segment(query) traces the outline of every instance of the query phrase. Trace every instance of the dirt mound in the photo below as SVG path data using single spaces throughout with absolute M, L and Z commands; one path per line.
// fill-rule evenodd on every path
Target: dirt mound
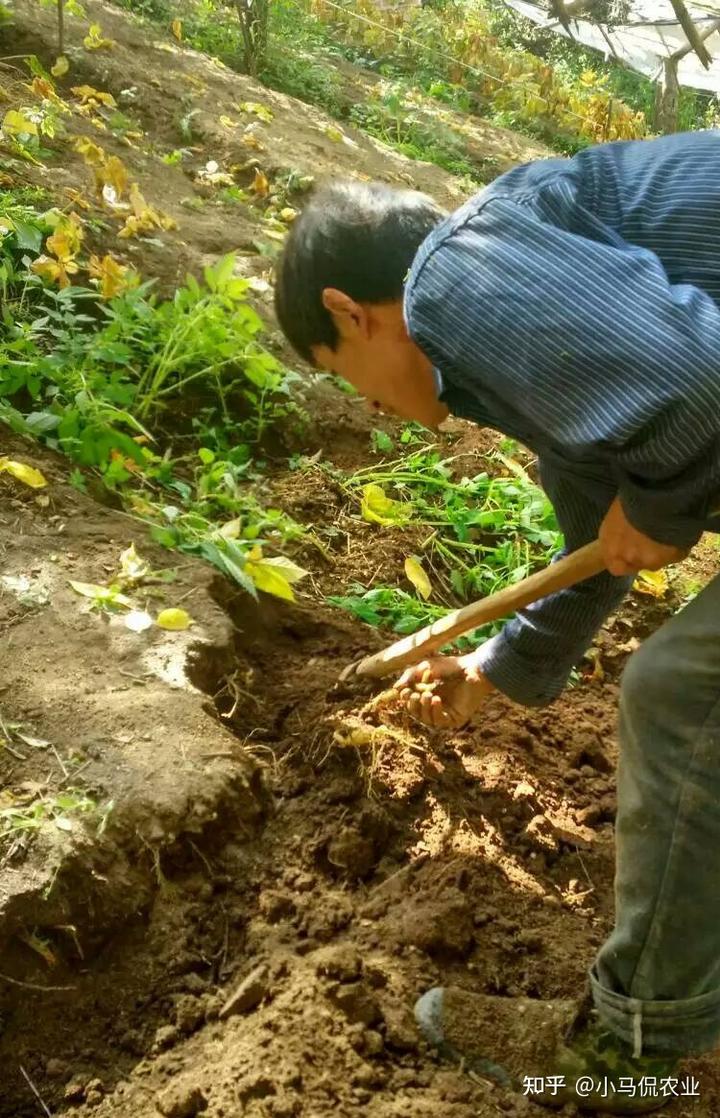
M 157 867 L 165 849 L 193 840 L 230 820 L 250 837 L 261 825 L 268 803 L 259 770 L 234 737 L 211 716 L 203 692 L 192 684 L 206 657 L 232 656 L 232 627 L 209 593 L 213 574 L 202 565 L 186 561 L 175 567 L 172 583 L 152 578 L 138 593 L 154 613 L 182 598 L 188 603 L 195 625 L 184 633 L 154 627 L 142 633 L 126 629 L 123 618 L 88 609 L 91 601 L 74 590 L 70 584 L 104 584 L 118 570 L 121 552 L 133 543 L 154 572 L 170 570 L 169 555 L 150 543 L 139 522 L 103 508 L 66 484 L 64 463 L 16 438 L 3 438 L 3 451 L 11 458 L 39 467 L 50 484 L 35 492 L 4 473 L 0 479 L 0 540 L 4 555 L 0 600 L 4 636 L 0 649 L 0 705 L 5 748 L 0 753 L 1 827 L 0 940 L 6 945 L 4 971 L 17 977 L 39 959 L 29 948 L 47 947 L 47 958 L 84 956 L 115 926 L 146 905 L 157 884 Z

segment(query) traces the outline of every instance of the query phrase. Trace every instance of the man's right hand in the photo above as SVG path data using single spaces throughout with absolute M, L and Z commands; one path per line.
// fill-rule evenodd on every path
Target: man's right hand
M 462 657 L 444 656 L 425 661 L 407 670 L 394 685 L 395 690 L 406 705 L 410 714 L 429 727 L 439 729 L 450 729 L 463 726 L 496 688 L 476 667 L 474 653 Z

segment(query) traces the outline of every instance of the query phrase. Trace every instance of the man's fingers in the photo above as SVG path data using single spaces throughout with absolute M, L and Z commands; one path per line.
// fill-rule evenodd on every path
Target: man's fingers
M 415 683 L 422 680 L 423 675 L 426 671 L 430 671 L 430 664 L 428 660 L 413 666 L 407 669 L 399 678 L 394 685 L 395 690 L 405 687 L 411 686 Z
M 433 725 L 427 719 L 427 710 L 422 706 L 420 696 L 416 692 L 412 692 L 407 704 L 408 711 L 413 718 L 427 725 Z

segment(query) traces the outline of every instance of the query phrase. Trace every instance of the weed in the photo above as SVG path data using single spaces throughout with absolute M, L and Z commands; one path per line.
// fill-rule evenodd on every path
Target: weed
M 452 459 L 443 459 L 435 448 L 424 448 L 392 462 L 362 469 L 341 482 L 347 493 L 360 502 L 369 485 L 389 490 L 398 509 L 397 519 L 430 529 L 421 546 L 435 565 L 445 572 L 450 591 L 461 600 L 491 593 L 509 581 L 518 581 L 527 575 L 536 564 L 546 564 L 559 547 L 560 538 L 552 507 L 547 497 L 526 476 L 494 477 L 484 472 L 454 481 Z
M 388 529 L 413 533 L 413 544 L 423 554 L 434 576 L 424 593 L 431 593 L 446 604 L 422 600 L 399 587 L 352 587 L 348 594 L 331 597 L 330 601 L 370 624 L 387 627 L 397 633 L 410 633 L 446 614 L 448 607 L 473 598 L 485 596 L 527 576 L 537 565 L 545 565 L 562 544 L 550 502 L 514 461 L 500 454 L 496 464 L 512 468 L 511 476 L 492 476 L 484 472 L 472 477 L 454 478 L 453 459 L 443 459 L 435 448 L 425 446 L 399 459 L 366 468 L 346 478 L 335 470 L 333 477 L 359 506 L 364 519 Z M 494 622 L 462 641 L 459 647 L 471 647 L 500 629 Z
M 48 828 L 69 832 L 75 830 L 77 817 L 82 817 L 96 824 L 97 834 L 103 834 L 114 806 L 112 801 L 100 804 L 85 792 L 76 788 L 69 788 L 64 791 L 35 798 L 26 803 L 16 802 L 6 803 L 0 806 L 0 845 L 7 847 L 3 861 L 9 860 L 17 850 L 26 846 L 25 836 L 28 832 L 37 833 Z
M 367 624 L 388 629 L 403 635 L 413 633 L 447 614 L 448 609 L 421 600 L 399 588 L 382 586 L 367 589 L 360 584 L 351 584 L 346 595 L 334 595 L 327 598 L 330 603 L 346 610 Z M 502 628 L 502 623 L 490 623 L 459 639 L 448 646 L 466 651 L 477 646 Z
M 170 301 L 158 301 L 147 282 L 127 289 L 103 302 L 95 290 L 71 285 L 58 290 L 44 285 L 30 270 L 30 255 L 40 251 L 44 237 L 54 229 L 52 211 L 40 216 L 27 206 L 4 199 L 0 211 L 0 288 L 6 297 L 0 322 L 0 416 L 16 430 L 32 432 L 84 465 L 99 467 L 113 484 L 126 479 L 129 471 L 146 468 L 152 456 L 146 448 L 152 437 L 147 425 L 159 422 L 173 399 L 192 391 L 195 407 L 199 398 L 245 441 L 258 441 L 272 423 L 298 409 L 289 396 L 293 377 L 261 346 L 262 321 L 247 301 L 248 281 L 232 276 L 234 260 L 229 256 L 205 271 L 203 285 L 191 276 Z M 244 410 L 245 419 L 235 417 Z

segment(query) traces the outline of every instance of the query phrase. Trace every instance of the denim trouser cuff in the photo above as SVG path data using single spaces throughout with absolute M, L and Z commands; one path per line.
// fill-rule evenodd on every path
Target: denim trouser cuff
M 589 975 L 594 1005 L 604 1025 L 631 1046 L 634 1056 L 671 1055 L 684 1056 L 713 1048 L 720 1035 L 720 989 L 685 1000 L 663 1001 L 646 1001 L 618 994 L 608 990 L 601 985 L 595 973 L 591 970 Z

